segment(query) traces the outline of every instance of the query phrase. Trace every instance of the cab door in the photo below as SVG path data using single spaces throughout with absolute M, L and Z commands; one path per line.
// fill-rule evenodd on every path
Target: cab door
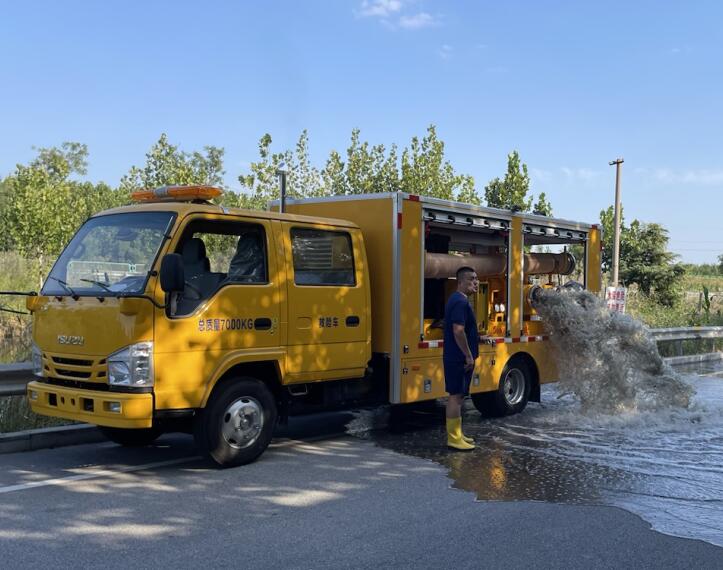
M 288 382 L 303 382 L 362 376 L 371 356 L 369 290 L 366 272 L 366 257 L 359 229 L 291 222 L 284 222 L 282 226 L 288 272 L 287 296 L 288 300 L 288 339 L 286 372 Z
M 271 224 L 268 220 L 230 216 L 205 216 L 194 217 L 187 223 L 172 250 L 183 257 L 186 286 L 183 296 L 175 302 L 175 308 L 157 309 L 155 323 L 156 408 L 199 407 L 209 380 L 225 361 L 243 352 L 267 355 L 275 348 L 279 351 L 281 342 L 279 281 Z

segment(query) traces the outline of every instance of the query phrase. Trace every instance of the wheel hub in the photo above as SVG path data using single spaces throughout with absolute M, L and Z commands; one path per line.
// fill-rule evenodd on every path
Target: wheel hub
M 256 442 L 263 428 L 264 420 L 263 409 L 259 401 L 251 397 L 242 397 L 231 403 L 223 415 L 221 429 L 224 440 L 232 447 L 239 449 L 247 448 Z
M 506 375 L 503 382 L 503 391 L 506 402 L 512 406 L 519 404 L 522 400 L 524 396 L 525 384 L 525 378 L 523 373 L 518 369 L 511 369 Z

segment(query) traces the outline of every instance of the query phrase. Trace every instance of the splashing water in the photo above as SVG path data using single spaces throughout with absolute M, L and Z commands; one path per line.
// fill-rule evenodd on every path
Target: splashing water
M 614 413 L 636 411 L 653 411 L 672 407 L 689 408 L 694 389 L 666 364 L 658 352 L 656 343 L 649 335 L 641 322 L 627 315 L 609 311 L 603 301 L 589 291 L 569 289 L 560 291 L 542 290 L 535 300 L 535 308 L 543 320 L 557 355 L 561 391 L 577 395 L 584 412 Z

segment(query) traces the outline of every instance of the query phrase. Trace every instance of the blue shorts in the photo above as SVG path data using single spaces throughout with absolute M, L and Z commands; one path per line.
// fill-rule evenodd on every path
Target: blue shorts
M 449 361 L 443 360 L 445 381 L 445 390 L 451 395 L 468 395 L 474 367 L 465 372 L 464 361 Z

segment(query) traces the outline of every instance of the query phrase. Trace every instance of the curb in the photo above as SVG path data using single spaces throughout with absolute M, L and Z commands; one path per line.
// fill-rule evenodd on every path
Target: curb
M 21 452 L 89 443 L 95 443 L 107 440 L 95 425 L 82 424 L 78 425 L 62 426 L 29 430 L 4 434 L 0 434 L 0 454 Z

